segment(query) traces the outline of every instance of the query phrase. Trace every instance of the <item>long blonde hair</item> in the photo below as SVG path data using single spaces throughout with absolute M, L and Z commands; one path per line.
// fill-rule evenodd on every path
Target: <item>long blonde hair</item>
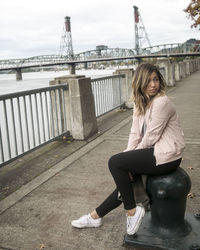
M 154 71 L 157 75 L 159 80 L 160 86 L 160 88 L 156 96 L 165 94 L 165 88 L 166 84 L 164 79 L 158 68 L 154 65 L 149 63 L 141 63 L 137 68 L 134 73 L 133 80 L 132 89 L 133 87 L 133 99 L 135 106 L 137 115 L 142 115 L 144 114 L 146 109 L 150 104 L 153 100 L 154 99 L 149 97 L 146 93 L 147 86 L 150 80 L 150 76 Z

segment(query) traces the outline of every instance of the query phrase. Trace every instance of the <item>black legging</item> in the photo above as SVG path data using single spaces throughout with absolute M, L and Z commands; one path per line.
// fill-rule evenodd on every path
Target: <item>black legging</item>
M 147 148 L 149 149 L 130 150 L 132 151 L 123 152 L 115 155 L 111 157 L 108 164 L 111 173 L 113 177 L 116 184 L 116 188 L 106 199 L 101 205 L 96 208 L 96 211 L 99 216 L 102 217 L 104 216 L 112 210 L 119 206 L 123 202 L 118 199 L 118 190 L 120 193 L 123 201 L 124 207 L 127 211 L 136 207 L 133 190 L 129 174 L 130 171 L 134 176 L 134 174 L 155 175 L 159 175 L 166 174 L 177 169 L 181 162 L 181 159 L 160 165 L 156 165 L 156 160 L 154 156 L 154 148 Z

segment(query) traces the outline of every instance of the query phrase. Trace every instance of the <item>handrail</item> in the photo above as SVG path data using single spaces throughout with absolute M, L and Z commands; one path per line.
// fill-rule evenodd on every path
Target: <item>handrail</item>
M 16 159 L 37 148 L 67 133 L 68 132 L 67 127 L 65 96 L 65 91 L 69 89 L 67 84 L 53 86 L 8 94 L 0 95 L 0 114 L 1 112 L 0 120 L 0 166 L 4 165 L 15 159 Z
M 68 90 L 68 85 L 64 84 L 62 84 L 60 85 L 52 86 L 48 87 L 35 89 L 23 91 L 11 93 L 6 94 L 2 95 L 0 95 L 0 100 L 10 99 L 11 98 L 15 98 L 17 97 L 29 95 L 38 93 L 52 90 L 61 89 Z

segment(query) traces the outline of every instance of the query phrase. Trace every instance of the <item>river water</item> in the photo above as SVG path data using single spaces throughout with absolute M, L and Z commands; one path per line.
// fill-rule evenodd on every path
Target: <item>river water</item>
M 69 73 L 66 69 L 66 71 L 42 71 L 38 72 L 22 73 L 22 76 L 23 80 L 21 81 L 16 81 L 16 75 L 14 74 L 0 74 L 0 95 L 11 93 L 39 88 L 48 87 L 49 85 L 49 81 L 55 79 L 53 78 L 65 75 L 69 75 Z M 95 78 L 110 75 L 115 71 L 115 69 L 111 69 L 97 70 L 92 69 L 88 70 L 76 70 L 76 74 L 79 75 L 84 75 L 87 77 Z

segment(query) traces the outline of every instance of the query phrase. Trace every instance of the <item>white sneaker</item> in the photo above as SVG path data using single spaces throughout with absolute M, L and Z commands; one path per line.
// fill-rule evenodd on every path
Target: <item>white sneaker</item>
M 135 234 L 138 230 L 141 223 L 142 218 L 144 217 L 145 211 L 143 207 L 141 206 L 136 206 L 136 214 L 135 212 L 134 216 L 127 216 L 127 234 L 131 235 Z
M 94 227 L 100 227 L 102 224 L 102 220 L 101 218 L 95 219 L 92 218 L 90 214 L 86 215 L 85 215 L 76 220 L 73 220 L 71 223 L 73 227 L 79 228 Z

